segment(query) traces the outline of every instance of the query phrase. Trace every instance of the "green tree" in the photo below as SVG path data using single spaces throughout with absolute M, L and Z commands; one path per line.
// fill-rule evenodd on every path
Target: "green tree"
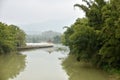
M 17 47 L 19 47 L 23 45 L 25 45 L 25 33 L 20 29 L 16 26 L 14 25 L 8 25 L 4 23 L 0 22 L 0 53 L 8 53 L 17 49 Z
M 70 38 L 71 34 L 73 34 L 74 33 L 73 28 L 73 26 L 69 27 L 67 26 L 63 28 L 67 28 L 66 32 L 65 30 L 63 37 L 62 35 L 62 41 L 64 45 L 69 46 L 70 49 L 72 49 L 72 44 Z
M 25 36 L 26 36 L 25 32 L 18 27 L 14 25 L 9 25 L 9 27 L 13 36 L 14 36 L 15 40 L 15 45 L 18 47 L 24 46 L 25 44 Z
M 99 67 L 103 68 L 106 67 L 110 70 L 110 68 L 120 69 L 120 63 L 119 65 L 120 59 L 120 22 L 120 0 L 111 0 L 107 2 L 103 0 L 93 0 L 95 1 L 89 0 L 83 0 L 87 5 L 80 4 L 76 4 L 73 6 L 81 8 L 85 13 L 86 15 L 86 17 L 81 19 L 77 19 L 75 23 L 69 27 L 67 29 L 64 33 L 63 38 L 63 40 L 64 44 L 70 47 L 70 52 L 76 55 L 76 53 L 79 61 L 79 58 L 84 59 L 86 59 L 90 61 Z
M 5 23 L 0 23 L 0 53 L 2 53 L 6 52 L 4 53 L 9 52 L 13 50 L 14 50 L 15 46 L 14 45 L 14 39 L 12 35 L 10 30 L 9 29 L 8 25 L 4 24 Z
M 105 20 L 103 29 L 102 30 L 103 35 L 104 39 L 103 43 L 104 41 L 104 43 L 102 48 L 100 49 L 99 54 L 102 55 L 101 60 L 100 62 L 102 66 L 105 65 L 111 68 L 119 68 L 120 66 L 119 61 L 120 63 L 120 52 L 119 54 L 120 50 L 120 34 L 119 36 L 120 32 L 120 25 L 119 27 L 120 23 L 120 10 L 119 12 L 120 8 L 120 1 L 118 0 L 111 0 L 110 3 L 109 3 L 105 6 L 104 7 L 102 10 L 103 14 L 103 19 Z
M 83 0 L 83 2 L 84 2 L 88 5 L 80 4 L 76 4 L 73 6 L 81 8 L 85 13 L 87 18 L 88 18 L 88 24 L 90 27 L 94 27 L 96 30 L 100 30 L 102 27 L 104 20 L 102 18 L 102 11 L 101 11 L 104 6 L 105 4 L 106 6 L 106 2 L 103 0 L 93 0 L 95 1 L 89 0 Z

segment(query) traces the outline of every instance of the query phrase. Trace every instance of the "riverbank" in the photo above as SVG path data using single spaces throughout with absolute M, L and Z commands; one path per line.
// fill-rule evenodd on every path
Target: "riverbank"
M 111 74 L 113 75 L 109 75 L 109 80 L 120 80 L 120 74 Z
M 66 52 L 61 50 L 62 51 L 56 51 L 56 47 L 57 48 L 61 45 L 54 45 L 54 47 L 53 48 L 49 48 L 43 49 L 45 48 L 32 50 L 21 51 L 20 53 L 24 55 L 26 55 L 25 62 L 26 62 L 24 70 L 20 71 L 19 70 L 19 74 L 15 74 L 17 75 L 11 78 L 9 76 L 9 79 L 0 79 L 1 80 L 68 80 L 68 76 L 64 70 L 63 69 L 61 65 L 62 59 L 67 56 L 67 52 L 68 54 L 67 50 Z M 7 71 L 8 71 L 7 68 L 8 66 L 5 67 L 3 64 L 4 67 L 3 67 L 5 71 L 3 72 L 4 74 L 6 70 Z M 17 71 L 13 70 L 11 72 L 11 73 L 6 72 L 8 73 L 7 75 L 11 74 Z M 12 59 L 15 63 L 15 60 L 13 60 L 14 58 L 12 56 L 11 61 Z M 15 65 L 16 68 L 16 66 L 20 69 L 19 65 Z M 6 75 L 5 74 L 0 77 L 4 77 L 5 76 L 6 78 Z M 20 57 L 16 58 L 15 56 L 15 59 L 20 59 L 18 58 Z M 6 62 L 3 63 L 9 62 L 6 60 L 5 60 Z M 24 62 L 20 60 L 18 60 L 21 62 Z M 66 48 L 63 46 L 60 47 L 63 48 L 63 47 Z M 18 62 L 15 64 L 19 64 Z M 67 46 L 66 49 L 68 49 Z M 13 65 L 14 67 L 14 64 L 12 64 Z M 13 69 L 15 68 L 11 68 Z M 49 52 L 50 51 L 52 52 Z M 10 64 L 11 66 L 11 63 Z
M 27 45 L 22 47 L 18 47 L 17 49 L 18 51 L 27 50 L 35 49 L 44 48 L 49 48 L 55 46 L 53 44 L 49 43 L 27 43 Z
M 105 71 L 104 71 L 100 69 L 96 68 L 89 63 L 84 62 L 82 61 L 78 62 L 75 57 L 74 55 L 69 55 L 63 62 L 63 64 L 62 62 L 63 67 L 69 76 L 69 80 L 120 80 L 119 77 L 119 75 L 114 74 L 110 74 Z
M 27 50 L 36 49 L 43 48 L 47 48 L 54 47 L 52 45 L 50 46 L 31 46 L 19 47 L 17 49 L 18 51 Z

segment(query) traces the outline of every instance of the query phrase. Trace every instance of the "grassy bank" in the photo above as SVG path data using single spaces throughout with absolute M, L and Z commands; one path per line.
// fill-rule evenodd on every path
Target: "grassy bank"
M 69 55 L 63 62 L 63 64 L 62 62 L 63 67 L 69 76 L 69 80 L 120 80 L 119 77 L 119 75 L 117 74 L 113 74 L 115 75 L 111 74 L 107 73 L 107 72 L 97 68 L 93 66 L 89 63 L 88 63 L 81 61 L 80 62 L 76 61 L 76 57 L 73 55 Z

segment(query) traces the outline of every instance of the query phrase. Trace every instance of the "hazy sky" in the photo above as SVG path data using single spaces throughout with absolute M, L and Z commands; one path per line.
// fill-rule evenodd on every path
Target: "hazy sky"
M 69 25 L 68 26 L 72 24 L 78 17 L 83 17 L 84 15 L 84 13 L 77 8 L 74 9 L 73 5 L 76 3 L 80 3 L 83 1 L 81 0 L 0 0 L 0 21 L 9 24 L 13 24 L 18 25 L 23 29 L 27 30 L 32 29 L 40 31 L 42 31 L 41 29 L 43 28 L 45 30 L 55 30 L 60 32 L 64 31 L 62 29 L 62 27 Z

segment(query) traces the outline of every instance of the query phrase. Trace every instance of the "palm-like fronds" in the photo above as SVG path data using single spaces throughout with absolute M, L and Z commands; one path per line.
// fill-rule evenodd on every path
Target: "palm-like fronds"
M 82 9 L 86 14 L 87 15 L 91 6 L 92 6 L 93 1 L 89 0 L 90 1 L 86 0 L 81 0 L 87 4 L 88 5 L 79 4 L 75 4 L 74 7 L 78 7 Z
M 78 7 L 81 8 L 86 14 L 89 10 L 89 8 L 87 6 L 79 4 L 75 4 L 74 7 Z
M 101 8 L 106 4 L 105 0 L 95 0 L 96 5 Z
M 92 0 L 91 2 L 91 0 L 87 1 L 88 0 L 81 0 L 83 1 L 89 6 L 87 7 L 91 7 Z

